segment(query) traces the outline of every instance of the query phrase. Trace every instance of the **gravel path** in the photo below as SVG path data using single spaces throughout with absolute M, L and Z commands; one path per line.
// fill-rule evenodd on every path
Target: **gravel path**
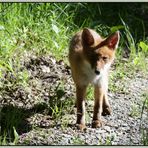
M 123 86 L 126 92 L 109 92 L 109 100 L 111 104 L 113 112 L 111 116 L 102 117 L 106 124 L 102 128 L 96 129 L 91 128 L 91 122 L 93 110 L 93 101 L 88 98 L 86 106 L 87 111 L 86 118 L 87 126 L 87 130 L 83 132 L 78 131 L 75 126 L 76 114 L 76 109 L 74 106 L 74 101 L 72 100 L 74 97 L 74 87 L 73 82 L 71 78 L 70 71 L 69 67 L 64 64 L 63 61 L 56 61 L 53 57 L 49 56 L 43 57 L 38 57 L 34 56 L 31 58 L 28 56 L 23 64 L 22 69 L 26 69 L 30 72 L 29 79 L 29 85 L 25 86 L 19 86 L 14 89 L 12 94 L 11 87 L 7 89 L 7 94 L 5 88 L 1 93 L 1 103 L 4 108 L 11 105 L 16 108 L 26 113 L 25 120 L 22 124 L 27 129 L 23 131 L 24 130 L 19 129 L 19 144 L 24 145 L 78 145 L 101 145 L 105 144 L 112 145 L 142 145 L 142 140 L 141 128 L 148 134 L 148 108 L 144 107 L 143 113 L 141 117 L 141 113 L 144 100 L 145 98 L 142 96 L 148 92 L 148 74 L 144 75 L 139 73 L 135 73 L 133 77 L 122 81 L 119 80 L 115 82 L 118 87 Z M 62 116 L 60 116 L 60 119 L 53 119 L 51 112 L 53 113 L 52 110 L 49 110 L 49 105 L 53 107 L 57 102 L 54 98 L 60 99 L 58 102 L 66 101 L 72 104 L 66 107 L 70 108 L 67 113 L 66 110 L 62 110 Z M 8 73 L 5 79 L 10 80 L 11 78 Z

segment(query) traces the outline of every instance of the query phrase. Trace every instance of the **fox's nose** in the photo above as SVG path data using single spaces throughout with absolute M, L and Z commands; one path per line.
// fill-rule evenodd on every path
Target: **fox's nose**
M 96 69 L 95 72 L 98 76 L 100 73 L 100 71 Z

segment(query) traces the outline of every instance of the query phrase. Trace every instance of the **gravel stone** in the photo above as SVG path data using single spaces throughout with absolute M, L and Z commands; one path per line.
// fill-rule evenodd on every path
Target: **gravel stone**
M 137 117 L 131 116 L 132 106 L 133 103 L 139 110 L 141 112 L 143 104 L 142 99 L 142 94 L 147 91 L 148 85 L 148 74 L 144 75 L 139 72 L 134 74 L 134 76 L 126 77 L 125 81 L 117 79 L 114 84 L 120 88 L 125 88 L 121 91 L 117 92 L 113 92 L 109 91 L 109 101 L 111 105 L 113 112 L 111 116 L 104 117 L 105 124 L 103 127 L 96 129 L 91 128 L 91 123 L 94 100 L 87 101 L 86 107 L 88 116 L 87 126 L 87 130 L 83 132 L 79 131 L 75 126 L 76 116 L 76 110 L 74 107 L 75 89 L 73 81 L 71 75 L 70 67 L 63 62 L 62 60 L 58 61 L 52 56 L 44 56 L 38 57 L 32 54 L 27 53 L 23 56 L 25 56 L 25 61 L 22 61 L 22 69 L 26 69 L 28 72 L 28 85 L 24 86 L 20 85 L 13 88 L 11 83 L 12 79 L 12 74 L 8 72 L 5 77 L 4 81 L 10 81 L 10 86 L 2 90 L 0 94 L 0 102 L 2 109 L 6 106 L 12 105 L 14 107 L 19 109 L 24 112 L 28 112 L 25 119 L 28 125 L 34 127 L 24 133 L 19 134 L 19 144 L 22 145 L 80 145 L 101 145 L 105 144 L 118 145 L 142 145 L 140 129 L 140 124 L 142 129 L 148 129 L 148 116 L 146 107 L 143 111 L 142 119 L 140 114 Z M 71 101 L 70 98 L 74 101 L 67 105 L 67 108 L 72 110 L 66 113 L 65 110 L 61 110 L 61 114 L 60 118 L 53 118 L 59 115 L 55 113 L 53 117 L 52 109 L 57 105 L 62 105 L 63 102 L 68 100 Z M 12 80 L 17 79 L 14 75 Z

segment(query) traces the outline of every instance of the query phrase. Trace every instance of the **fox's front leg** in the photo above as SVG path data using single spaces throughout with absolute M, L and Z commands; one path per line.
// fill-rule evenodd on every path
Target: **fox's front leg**
M 102 111 L 103 107 L 102 109 L 103 104 L 103 100 L 104 92 L 102 88 L 98 86 L 95 86 L 94 95 L 95 99 L 94 108 L 93 118 L 92 125 L 93 128 L 101 127 L 103 123 L 102 122 L 101 117 Z
M 78 128 L 81 130 L 85 129 L 86 128 L 85 125 L 85 102 L 86 90 L 87 86 L 84 86 L 76 85 L 76 99 L 77 113 L 77 122 L 76 123 L 78 124 Z

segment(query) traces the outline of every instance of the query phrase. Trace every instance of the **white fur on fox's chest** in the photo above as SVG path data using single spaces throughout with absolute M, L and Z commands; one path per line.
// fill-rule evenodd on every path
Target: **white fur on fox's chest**
M 90 83 L 94 85 L 97 85 L 104 88 L 107 88 L 108 84 L 108 70 L 111 64 L 111 63 L 106 64 L 103 70 L 102 68 L 100 71 L 100 74 L 98 75 L 95 74 L 95 70 L 91 68 L 91 65 L 86 61 L 85 61 L 82 69 L 84 76 L 84 80 L 86 83 Z

